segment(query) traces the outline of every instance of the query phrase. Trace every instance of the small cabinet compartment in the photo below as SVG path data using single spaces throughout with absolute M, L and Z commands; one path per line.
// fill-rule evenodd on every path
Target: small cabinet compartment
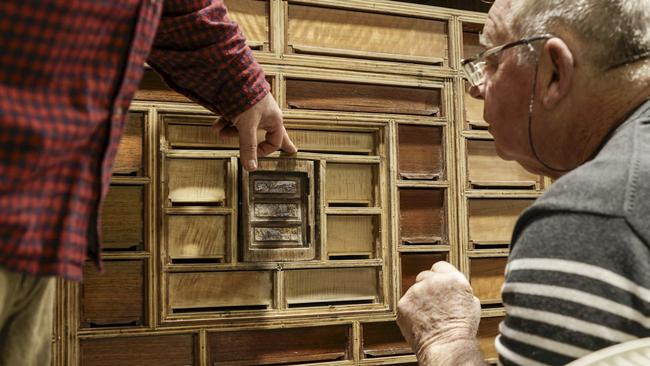
M 169 158 L 168 156 L 165 160 L 165 176 L 167 184 L 167 199 L 168 205 L 175 206 L 226 206 L 226 196 L 227 192 L 226 188 L 227 168 L 228 164 L 225 160 L 196 158 Z
M 495 360 L 498 356 L 494 343 L 496 338 L 499 334 L 499 325 L 504 319 L 504 317 L 489 317 L 483 318 L 480 321 L 477 337 L 479 342 L 479 345 L 484 357 L 489 360 Z
M 470 258 L 470 283 L 474 291 L 474 295 L 479 298 L 482 306 L 489 307 L 499 306 L 502 302 L 501 297 L 501 288 L 504 282 L 505 276 L 505 269 L 507 261 L 507 257 L 491 257 L 489 258 Z
M 403 296 L 415 282 L 417 276 L 420 272 L 430 270 L 434 263 L 441 261 L 448 261 L 448 253 L 400 253 L 401 265 L 401 293 Z
M 334 268 L 330 269 L 310 269 L 285 271 L 285 292 L 287 307 L 292 308 L 322 306 L 368 304 L 376 303 L 379 298 L 379 290 L 378 274 L 376 268 Z
M 402 335 L 395 321 L 390 321 L 386 322 L 375 322 L 362 324 L 362 349 L 364 358 L 384 357 L 411 354 L 412 350 Z
M 259 168 L 254 172 L 243 171 L 242 187 L 243 215 L 243 260 L 256 262 L 263 261 L 294 261 L 315 259 L 315 214 L 314 167 L 312 161 L 289 159 L 269 160 L 259 160 Z
M 469 240 L 471 245 L 475 248 L 508 248 L 514 228 L 518 218 L 521 213 L 535 201 L 531 199 L 487 199 L 478 198 L 474 199 L 468 199 L 469 229 Z
M 190 215 L 167 215 L 165 219 L 166 227 L 166 237 L 168 258 L 170 263 L 178 264 L 187 263 L 199 263 L 204 262 L 217 263 L 224 262 L 230 227 L 229 224 L 229 216 L 223 215 L 209 215 L 194 214 Z
M 367 259 L 374 258 L 379 241 L 379 237 L 378 216 L 370 215 L 327 215 L 327 252 L 329 260 L 358 259 Z
M 103 206 L 102 217 L 103 251 L 132 251 L 144 249 L 144 194 L 145 190 L 144 186 L 138 185 L 111 185 Z
M 80 365 L 87 366 L 136 366 L 145 365 L 168 366 L 187 366 L 199 364 L 197 336 L 191 334 L 177 334 L 171 335 L 124 336 L 107 338 L 80 339 L 79 352 Z
M 146 115 L 140 112 L 130 112 L 125 123 L 124 130 L 116 156 L 113 168 L 113 174 L 119 176 L 142 176 L 144 172 L 143 165 L 143 156 L 144 134 Z
M 326 201 L 329 207 L 371 207 L 375 206 L 376 173 L 377 165 L 373 164 L 341 163 L 327 163 L 326 169 L 325 190 Z
M 350 358 L 351 329 L 349 325 L 337 325 L 314 327 L 274 329 L 261 329 L 227 332 L 209 332 L 207 341 L 208 355 L 208 365 L 223 366 L 288 365 L 346 360 Z
M 464 105 L 466 128 L 482 130 L 487 128 L 487 124 L 484 120 L 483 115 L 483 101 L 478 99 L 472 98 L 469 94 L 469 83 L 465 82 L 464 85 Z M 463 58 L 470 58 L 486 49 L 479 43 L 479 34 L 483 26 L 482 24 L 470 23 L 463 23 L 462 26 L 463 34 L 462 32 Z
M 443 128 L 441 127 L 408 125 L 400 124 L 398 130 L 398 141 L 399 174 L 401 179 L 439 180 L 444 178 Z
M 288 28 L 287 37 L 288 51 L 296 53 L 360 58 L 380 60 L 409 62 L 440 66 L 448 65 L 448 28 L 447 21 L 348 9 L 327 8 L 308 5 L 290 4 L 288 8 Z
M 446 242 L 445 235 L 445 190 L 435 189 L 402 188 L 399 190 L 400 224 L 400 235 L 402 244 L 443 244 Z
M 242 30 L 250 48 L 254 50 L 270 51 L 270 28 L 269 24 L 270 14 L 270 0 L 224 0 L 228 10 L 228 14 L 230 18 L 238 23 Z
M 272 273 L 264 271 L 225 271 L 223 272 L 204 272 L 172 273 L 167 274 L 168 293 L 168 301 L 170 313 L 178 314 L 189 313 L 246 310 L 262 310 L 272 307 Z
M 506 161 L 500 158 L 497 154 L 495 144 L 493 140 L 473 139 L 466 140 L 468 165 L 468 181 L 470 188 L 481 189 L 489 188 L 498 189 L 508 188 L 513 189 L 521 189 L 538 190 L 542 188 L 542 177 L 528 172 L 515 161 Z
M 295 109 L 360 112 L 405 114 L 431 116 L 440 116 L 442 102 L 441 89 L 405 86 L 401 86 L 374 84 L 366 84 L 350 82 L 293 79 L 286 79 L 286 90 L 287 108 Z
M 84 282 L 80 286 L 80 324 L 82 328 L 141 326 L 145 324 L 145 279 L 146 269 L 144 260 L 109 260 L 104 262 L 104 273 L 100 274 L 95 267 L 94 263 L 86 262 L 83 269 Z

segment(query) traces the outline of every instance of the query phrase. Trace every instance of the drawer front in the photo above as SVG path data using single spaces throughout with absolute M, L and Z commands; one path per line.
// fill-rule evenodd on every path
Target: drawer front
M 400 224 L 400 230 L 401 242 L 404 244 L 442 244 L 446 242 L 445 225 L 445 199 L 443 190 L 433 189 L 416 189 L 402 188 L 399 190 Z
M 144 230 L 145 226 L 144 221 L 144 204 L 145 200 L 144 196 L 145 190 L 144 186 L 112 185 L 103 204 L 102 219 L 103 250 L 110 251 L 132 251 L 144 249 Z
M 505 279 L 505 269 L 507 262 L 507 258 L 470 258 L 470 283 L 474 291 L 475 296 L 479 298 L 483 306 L 494 306 L 502 303 L 501 296 L 501 288 Z
M 138 366 L 145 365 L 168 366 L 189 366 L 198 365 L 197 346 L 197 339 L 195 335 L 189 334 L 185 335 L 155 335 L 90 339 L 80 340 L 80 364 L 84 366 Z
M 399 125 L 398 132 L 398 153 L 399 175 L 401 179 L 432 180 L 439 180 L 444 179 L 444 150 L 442 141 L 443 137 L 442 127 L 403 125 Z
M 380 290 L 376 268 L 335 268 L 333 269 L 286 270 L 285 277 L 285 291 L 286 301 L 289 308 L 340 305 L 369 304 L 378 302 Z

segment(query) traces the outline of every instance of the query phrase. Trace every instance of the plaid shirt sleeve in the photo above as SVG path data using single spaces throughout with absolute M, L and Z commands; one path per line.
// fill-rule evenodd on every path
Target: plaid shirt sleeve
M 229 19 L 223 0 L 196 0 L 192 1 L 168 0 L 164 4 L 163 13 L 158 30 L 148 61 L 154 70 L 159 73 L 171 88 L 187 96 L 215 113 L 232 118 L 251 107 L 264 97 L 270 91 L 270 87 L 266 81 L 262 70 L 255 60 L 250 49 L 245 43 L 245 39 L 237 24 Z

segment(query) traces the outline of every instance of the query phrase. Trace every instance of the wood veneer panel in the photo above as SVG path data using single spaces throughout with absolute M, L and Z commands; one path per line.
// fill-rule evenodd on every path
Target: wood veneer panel
M 542 185 L 542 177 L 528 172 L 515 161 L 506 161 L 500 158 L 497 154 L 494 141 L 490 140 L 482 140 L 466 139 L 468 159 L 468 178 L 470 186 L 474 188 L 504 188 L 527 189 L 536 189 Z
M 230 228 L 228 224 L 228 217 L 220 215 L 170 215 L 166 217 L 167 223 L 167 236 L 168 254 L 171 261 L 176 262 L 190 261 L 197 262 L 205 261 L 216 262 L 220 262 L 224 261 L 228 232 Z
M 230 18 L 238 23 L 244 34 L 248 44 L 252 49 L 259 50 L 268 50 L 270 43 L 269 21 L 270 15 L 270 5 L 268 0 L 224 0 L 228 10 L 228 14 Z
M 417 276 L 420 272 L 430 270 L 434 263 L 441 261 L 447 261 L 448 257 L 446 253 L 400 253 L 401 265 L 401 295 L 405 294 L 408 289 L 414 284 Z
M 113 170 L 114 175 L 139 176 L 143 175 L 143 152 L 144 136 L 145 114 L 137 112 L 130 112 L 125 123 L 124 131 L 120 143 L 115 160 Z
M 478 333 L 477 337 L 479 342 L 479 346 L 483 354 L 486 359 L 494 359 L 498 357 L 494 342 L 495 342 L 495 337 L 499 335 L 499 325 L 504 319 L 504 317 L 491 317 L 487 318 L 482 318 L 479 325 Z
M 444 191 L 439 189 L 426 189 L 402 188 L 399 190 L 400 208 L 400 234 L 402 243 L 411 244 L 443 244 L 446 240 L 446 236 L 444 227 L 445 223 L 445 204 Z
M 163 366 L 198 365 L 198 358 L 196 352 L 196 335 L 158 335 L 131 337 L 121 337 L 80 340 L 80 365 L 85 366 L 131 366 L 150 365 Z
M 102 209 L 102 220 L 103 250 L 115 251 L 116 250 L 140 250 L 144 249 L 144 186 L 111 185 Z
M 374 258 L 376 245 L 379 241 L 378 235 L 379 231 L 376 217 L 367 215 L 328 215 L 327 220 L 327 251 L 330 259 L 365 259 Z
M 505 269 L 507 262 L 507 258 L 470 258 L 470 283 L 474 291 L 474 295 L 480 299 L 482 305 L 493 305 L 501 303 L 501 288 L 505 279 Z
M 217 365 L 242 366 L 249 365 L 283 365 L 300 363 L 323 362 L 350 359 L 350 351 L 351 333 L 349 325 L 328 326 L 299 328 L 273 329 L 229 332 L 208 332 L 208 365 Z
M 398 140 L 399 173 L 401 178 L 406 179 L 415 179 L 438 180 L 443 178 L 444 156 L 442 140 L 443 136 L 442 128 L 438 127 L 405 125 L 399 125 L 398 132 Z
M 168 200 L 173 205 L 190 205 L 195 204 L 204 205 L 225 206 L 226 202 L 226 160 L 207 159 L 167 158 L 165 162 L 167 170 L 168 194 Z
M 375 268 L 334 268 L 326 269 L 293 270 L 285 272 L 285 294 L 288 307 L 302 307 L 321 306 L 376 303 L 379 296 L 379 288 L 378 275 Z
M 334 163 L 328 163 L 326 168 L 325 193 L 326 201 L 329 206 L 339 206 L 368 207 L 375 206 L 376 164 Z
M 521 213 L 535 201 L 532 199 L 468 199 L 469 228 L 469 239 L 473 246 L 477 247 L 494 246 L 508 246 L 516 223 Z
M 392 356 L 411 354 L 412 350 L 402 335 L 395 321 L 381 322 L 366 323 L 362 324 L 362 343 L 363 357 L 370 358 Z

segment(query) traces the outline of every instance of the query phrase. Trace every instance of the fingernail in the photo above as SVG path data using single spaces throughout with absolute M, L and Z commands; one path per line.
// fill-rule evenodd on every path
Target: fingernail
M 249 160 L 247 164 L 247 167 L 249 171 L 252 171 L 257 169 L 257 164 L 256 160 Z

